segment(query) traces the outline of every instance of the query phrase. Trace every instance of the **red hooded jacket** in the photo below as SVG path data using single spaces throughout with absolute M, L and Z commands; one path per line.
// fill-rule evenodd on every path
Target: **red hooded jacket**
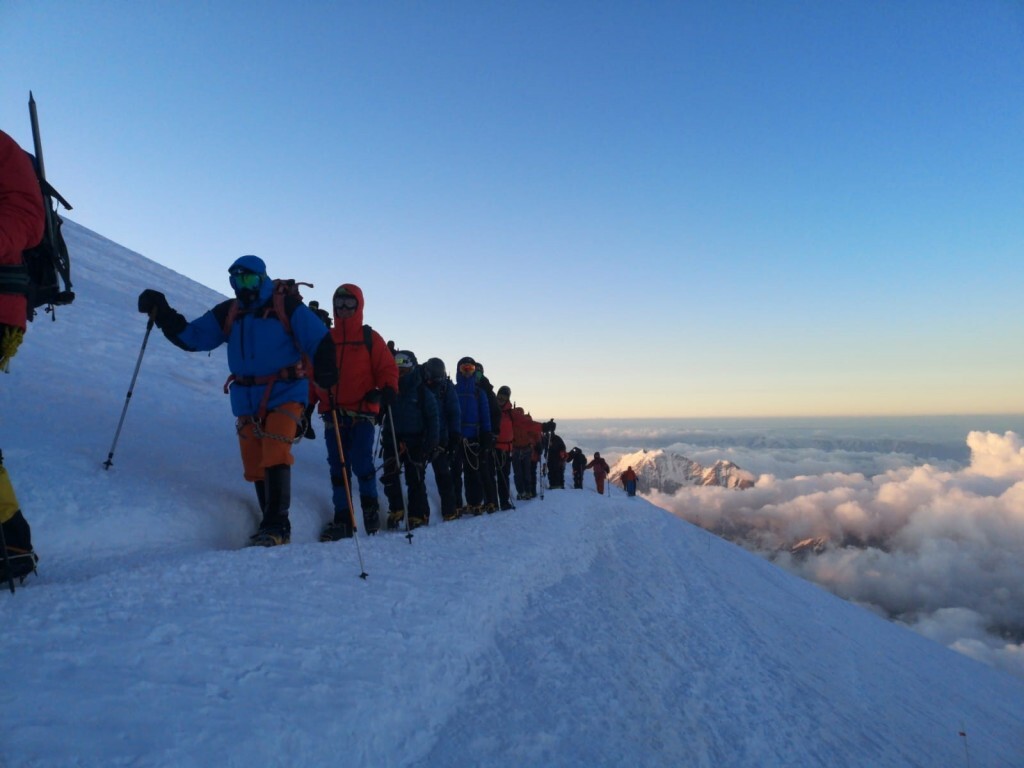
M 500 426 L 496 434 L 495 445 L 500 451 L 511 452 L 513 445 L 514 428 L 513 415 L 513 407 L 511 403 L 506 401 L 502 407 Z
M 333 388 L 335 403 L 338 408 L 358 413 L 377 414 L 381 408 L 375 397 L 367 398 L 374 390 L 388 387 L 398 392 L 398 367 L 383 338 L 376 331 L 371 330 L 371 350 L 367 349 L 363 328 L 363 316 L 364 300 L 362 291 L 357 285 L 347 283 L 340 286 L 357 299 L 357 308 L 349 318 L 339 318 L 336 312 L 330 333 L 335 345 L 339 376 L 338 384 Z M 315 393 L 320 413 L 330 412 L 328 391 L 316 388 Z

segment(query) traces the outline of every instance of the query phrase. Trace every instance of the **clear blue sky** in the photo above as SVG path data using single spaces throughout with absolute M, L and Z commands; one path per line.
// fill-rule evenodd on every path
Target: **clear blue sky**
M 366 321 L 422 358 L 476 356 L 521 405 L 543 417 L 714 416 L 1022 412 L 1024 331 L 1020 320 L 1024 236 L 1024 4 L 1007 0 L 928 2 L 362 2 L 6 2 L 0 3 L 0 127 L 28 145 L 27 92 L 37 95 L 50 177 L 75 206 L 75 221 L 225 293 L 227 265 L 244 252 L 263 256 L 272 274 L 316 282 L 310 297 L 326 302 L 340 282 L 356 282 L 367 292 Z

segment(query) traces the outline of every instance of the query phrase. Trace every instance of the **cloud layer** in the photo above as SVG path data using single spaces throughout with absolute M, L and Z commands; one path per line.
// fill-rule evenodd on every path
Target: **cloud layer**
M 755 452 L 750 448 L 695 452 L 691 459 L 728 458 L 748 469 L 758 467 L 761 472 L 755 488 L 741 492 L 712 488 L 683 488 L 673 496 L 656 494 L 649 498 L 661 507 L 770 558 L 783 567 L 973 657 L 1024 676 L 1024 445 L 1019 434 L 972 431 L 968 436 L 969 465 L 956 467 L 954 462 L 916 463 L 912 455 L 788 448 Z M 848 471 L 849 466 L 866 466 L 870 471 Z M 776 467 L 781 473 L 764 472 L 765 467 Z

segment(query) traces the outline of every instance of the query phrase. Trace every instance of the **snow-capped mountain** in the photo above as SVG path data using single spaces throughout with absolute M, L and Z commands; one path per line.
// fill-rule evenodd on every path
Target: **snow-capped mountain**
M 746 489 L 754 486 L 754 476 L 728 460 L 718 460 L 713 465 L 706 467 L 682 455 L 658 449 L 623 455 L 612 468 L 611 477 L 613 482 L 620 484 L 620 475 L 630 466 L 638 475 L 637 485 L 639 494 L 654 490 L 671 495 L 680 488 L 686 486 L 718 486 L 737 489 Z

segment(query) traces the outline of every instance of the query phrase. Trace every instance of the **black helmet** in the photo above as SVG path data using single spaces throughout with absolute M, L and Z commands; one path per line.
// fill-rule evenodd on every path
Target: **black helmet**
M 428 381 L 440 381 L 444 379 L 446 375 L 445 365 L 441 359 L 435 357 L 429 359 L 422 364 L 421 369 Z

